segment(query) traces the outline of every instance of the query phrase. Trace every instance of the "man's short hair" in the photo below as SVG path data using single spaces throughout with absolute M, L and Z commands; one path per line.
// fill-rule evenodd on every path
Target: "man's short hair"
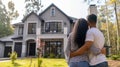
M 91 23 L 92 22 L 93 23 L 97 23 L 97 16 L 94 14 L 90 14 L 89 16 L 88 14 L 87 20 Z

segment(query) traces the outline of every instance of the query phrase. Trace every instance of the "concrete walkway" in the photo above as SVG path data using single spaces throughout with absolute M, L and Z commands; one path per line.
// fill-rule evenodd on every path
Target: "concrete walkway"
M 11 60 L 8 58 L 0 58 L 0 62 L 4 62 L 9 61 Z

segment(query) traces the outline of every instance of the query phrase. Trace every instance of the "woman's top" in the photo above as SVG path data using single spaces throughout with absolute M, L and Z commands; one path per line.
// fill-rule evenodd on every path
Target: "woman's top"
M 70 58 L 70 52 L 73 52 L 77 50 L 78 49 L 80 48 L 77 46 L 78 45 L 73 42 L 74 41 L 73 38 L 72 33 L 70 33 L 68 39 L 68 41 L 66 45 L 64 45 L 64 50 L 65 58 L 68 64 L 71 62 L 74 62 L 85 61 L 89 62 L 88 53 L 90 51 L 85 51 L 87 52 L 81 55 Z M 92 50 L 94 54 L 95 52 L 96 56 L 99 52 L 100 54 L 100 49 L 96 48 L 93 46 L 91 52 Z M 93 48 L 94 48 L 94 49 L 93 50 Z

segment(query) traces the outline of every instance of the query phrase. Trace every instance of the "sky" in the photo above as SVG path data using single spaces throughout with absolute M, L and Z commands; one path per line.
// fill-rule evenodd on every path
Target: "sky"
M 43 12 L 45 8 L 46 9 L 49 5 L 53 3 L 54 4 L 66 14 L 69 16 L 77 18 L 86 18 L 86 17 L 88 13 L 88 3 L 84 2 L 84 0 L 41 0 L 43 5 L 42 11 L 43 9 Z M 19 14 L 19 17 L 15 20 L 11 23 L 16 23 L 20 22 L 23 18 L 24 10 L 24 5 L 25 7 L 24 2 L 24 0 L 12 0 L 14 2 L 16 10 L 18 10 Z M 7 5 L 7 2 L 11 0 L 4 0 L 3 1 L 3 3 Z

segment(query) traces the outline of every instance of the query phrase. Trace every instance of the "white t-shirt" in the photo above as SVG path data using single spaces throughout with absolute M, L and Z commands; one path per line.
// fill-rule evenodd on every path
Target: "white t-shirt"
M 87 32 L 86 37 L 86 41 L 93 41 L 93 44 L 92 47 L 93 45 L 97 48 L 102 49 L 104 47 L 104 43 L 105 41 L 103 33 L 98 29 L 94 27 L 95 28 L 90 28 Z M 98 64 L 106 61 L 106 58 L 104 54 L 94 55 L 91 51 L 89 55 L 90 65 L 97 65 Z

